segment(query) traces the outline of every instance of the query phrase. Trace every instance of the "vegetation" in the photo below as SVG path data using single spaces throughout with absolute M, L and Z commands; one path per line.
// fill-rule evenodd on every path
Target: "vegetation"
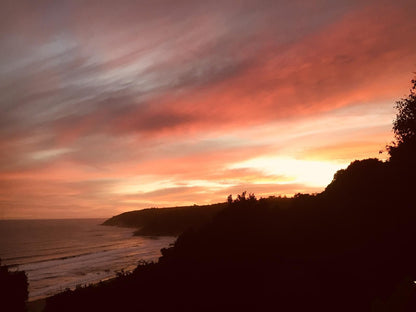
M 409 96 L 396 102 L 397 115 L 393 123 L 393 130 L 397 141 L 388 147 L 392 162 L 406 162 L 408 166 L 414 167 L 415 165 L 414 157 L 416 150 L 416 78 L 412 80 L 412 87 Z
M 1 265 L 1 259 L 0 262 L 0 311 L 17 312 L 26 311 L 26 302 L 28 298 L 28 283 L 26 274 L 22 271 L 10 271 L 7 265 Z
M 390 148 L 391 158 L 387 162 L 371 159 L 352 162 L 349 167 L 336 173 L 333 180 L 321 194 L 298 194 L 292 198 L 257 198 L 252 194 L 243 193 L 234 200 L 229 196 L 225 208 L 219 211 L 211 220 L 195 229 L 190 229 L 181 234 L 172 247 L 163 249 L 158 263 L 141 263 L 133 273 L 121 275 L 111 282 L 63 293 L 47 300 L 46 311 L 270 311 L 416 311 L 416 254 L 414 250 L 416 231 L 416 208 L 414 202 L 415 178 L 416 170 L 414 164 L 416 157 L 411 134 L 416 128 L 413 123 L 410 130 L 397 136 L 397 142 Z M 394 122 L 394 130 L 398 133 L 401 123 Z M 399 108 L 398 119 L 404 111 Z
M 416 138 L 416 78 L 411 81 L 413 85 L 410 91 L 410 95 L 406 98 L 396 102 L 396 107 L 398 111 L 396 118 L 393 123 L 393 129 L 399 144 L 404 144 Z

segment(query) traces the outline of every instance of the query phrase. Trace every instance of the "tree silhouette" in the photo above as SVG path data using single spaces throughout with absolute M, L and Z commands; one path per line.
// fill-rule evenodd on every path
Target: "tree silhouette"
M 415 139 L 416 135 L 416 78 L 411 81 L 413 85 L 410 91 L 408 98 L 402 99 L 396 102 L 396 108 L 398 111 L 396 118 L 393 123 L 393 129 L 397 140 L 399 144 L 408 142 Z
M 415 163 L 414 161 L 416 153 L 416 78 L 411 81 L 412 85 L 409 96 L 396 102 L 396 108 L 398 111 L 395 119 L 393 123 L 393 129 L 396 140 L 392 145 L 388 146 L 388 150 L 390 155 L 390 160 L 394 163 L 402 162 L 407 164 L 408 166 L 415 167 Z

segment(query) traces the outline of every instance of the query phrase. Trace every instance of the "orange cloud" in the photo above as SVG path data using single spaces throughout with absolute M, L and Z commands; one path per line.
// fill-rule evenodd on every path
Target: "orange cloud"
M 1 107 L 0 122 L 0 218 L 42 218 L 108 216 L 128 209 L 223 201 L 229 193 L 254 192 L 261 196 L 321 191 L 326 185 L 312 185 L 305 182 L 313 179 L 313 172 L 303 176 L 282 166 L 293 166 L 315 162 L 327 171 L 344 166 L 354 159 L 380 156 L 377 152 L 392 140 L 391 123 L 394 116 L 393 102 L 408 92 L 408 84 L 415 66 L 416 42 L 412 40 L 416 27 L 412 14 L 415 8 L 414 1 L 307 2 L 267 1 L 215 2 L 187 1 L 147 3 L 145 10 L 137 3 L 118 4 L 116 10 L 112 1 L 84 2 L 75 0 L 50 6 L 25 4 L 5 8 L 0 14 L 4 35 L 0 40 Z

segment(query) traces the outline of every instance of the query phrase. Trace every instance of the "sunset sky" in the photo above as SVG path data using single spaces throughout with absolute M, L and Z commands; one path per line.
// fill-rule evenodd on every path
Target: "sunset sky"
M 9 1 L 2 1 L 0 16 L 0 218 L 62 218 L 107 217 L 126 211 L 143 208 L 223 202 L 229 194 L 235 195 L 245 190 L 263 196 L 323 191 L 338 169 L 346 167 L 352 160 L 373 157 L 387 158 L 386 153 L 379 155 L 379 151 L 393 140 L 391 125 L 395 115 L 394 102 L 407 95 L 416 69 L 416 39 L 415 1 L 312 0 L 308 1 L 259 0 L 253 1 L 159 1 L 93 0 Z

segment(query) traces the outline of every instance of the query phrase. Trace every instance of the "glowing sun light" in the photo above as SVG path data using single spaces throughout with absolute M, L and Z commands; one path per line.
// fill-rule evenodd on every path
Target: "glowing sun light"
M 324 187 L 332 181 L 333 176 L 337 170 L 347 167 L 348 164 L 324 161 L 313 161 L 284 157 L 260 157 L 241 162 L 233 165 L 231 169 L 249 168 L 261 171 L 262 172 L 282 178 L 280 180 L 275 182 L 282 184 L 293 183 L 301 183 L 309 186 Z

